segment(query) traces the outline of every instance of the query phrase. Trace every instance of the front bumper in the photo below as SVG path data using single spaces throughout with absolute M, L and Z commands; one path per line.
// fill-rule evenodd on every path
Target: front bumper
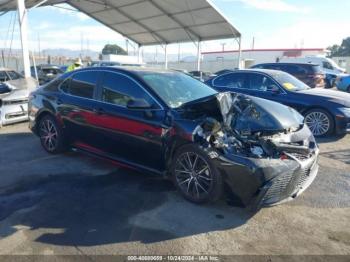
M 297 159 L 296 157 L 291 156 L 298 164 L 298 168 L 295 169 L 288 172 L 281 173 L 280 175 L 267 182 L 261 189 L 256 199 L 254 204 L 257 208 L 262 207 L 271 206 L 283 203 L 294 199 L 307 189 L 315 179 L 317 175 L 319 167 L 318 162 L 318 150 L 313 156 L 308 159 L 304 160 Z
M 1 107 L 0 108 L 0 126 L 2 126 L 20 122 L 27 121 L 28 119 L 28 105 L 27 101 L 19 101 L 21 102 L 15 101 L 4 101 Z
M 216 160 L 216 166 L 224 177 L 226 183 L 229 187 L 234 195 L 246 206 L 250 206 L 257 209 L 263 207 L 275 205 L 295 198 L 303 192 L 314 180 L 318 172 L 318 161 L 319 149 L 315 147 L 315 151 L 308 157 L 288 154 L 289 158 L 285 160 L 277 159 L 255 159 L 238 156 L 220 157 Z

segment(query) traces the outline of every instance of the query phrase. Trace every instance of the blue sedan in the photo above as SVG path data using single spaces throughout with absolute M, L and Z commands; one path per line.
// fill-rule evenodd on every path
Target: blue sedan
M 337 77 L 337 78 L 335 82 L 335 86 L 336 84 L 337 89 L 342 91 L 349 92 L 350 94 L 350 75 L 344 75 Z
M 219 91 L 232 91 L 272 100 L 292 107 L 298 111 L 305 117 L 305 121 L 314 135 L 318 137 L 327 136 L 334 134 L 344 134 L 350 131 L 350 94 L 346 94 L 336 91 L 317 88 L 312 89 L 308 86 L 294 77 L 284 72 L 280 71 L 261 69 L 251 69 L 247 70 L 237 70 L 215 77 L 205 82 Z

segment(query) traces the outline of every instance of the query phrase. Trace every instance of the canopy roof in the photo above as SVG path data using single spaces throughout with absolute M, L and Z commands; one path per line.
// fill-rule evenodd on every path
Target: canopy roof
M 44 3 L 46 5 L 52 5 L 60 3 L 66 3 L 70 5 L 89 16 L 140 45 L 153 45 L 174 43 L 223 39 L 241 37 L 240 33 L 218 9 L 212 4 L 210 0 L 111 0 L 49 0 Z M 7 11 L 16 9 L 16 0 L 0 0 L 0 11 Z M 26 0 L 26 8 L 34 6 L 43 0 Z

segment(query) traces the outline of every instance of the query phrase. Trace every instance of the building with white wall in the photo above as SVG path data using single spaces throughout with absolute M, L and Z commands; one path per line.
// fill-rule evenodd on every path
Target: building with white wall
M 262 63 L 274 62 L 278 61 L 283 58 L 288 57 L 300 57 L 320 55 L 327 55 L 328 50 L 321 48 L 313 48 L 291 49 L 282 49 L 252 49 L 242 50 L 241 56 L 242 60 L 242 67 L 247 68 L 255 64 Z M 238 59 L 239 54 L 238 50 L 232 50 L 228 51 L 203 52 L 203 63 L 210 62 L 222 62 L 236 60 Z

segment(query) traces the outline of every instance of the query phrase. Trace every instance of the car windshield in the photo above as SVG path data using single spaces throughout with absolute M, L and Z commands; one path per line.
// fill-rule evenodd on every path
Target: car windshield
M 186 75 L 178 72 L 171 72 L 167 71 L 161 72 L 146 72 L 139 72 L 140 77 L 150 86 L 169 107 L 173 108 L 177 108 L 187 103 L 206 97 L 217 94 L 215 90 L 201 82 L 192 78 L 192 77 Z
M 274 79 L 279 83 L 280 83 L 283 88 L 289 91 L 293 91 L 297 92 L 303 90 L 310 89 L 310 87 L 304 83 L 293 76 L 287 73 L 281 72 L 277 72 L 271 74 Z

